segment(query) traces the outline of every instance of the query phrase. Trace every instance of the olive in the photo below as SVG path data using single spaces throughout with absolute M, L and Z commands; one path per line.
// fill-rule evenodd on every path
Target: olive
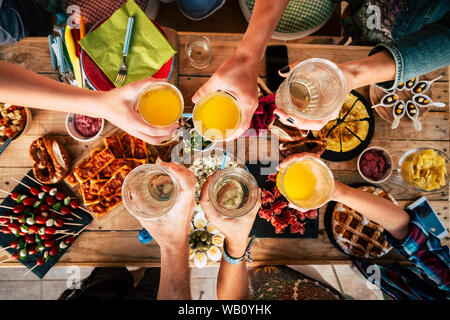
M 202 242 L 203 241 L 206 241 L 208 237 L 208 234 L 207 233 L 203 233 L 200 238 Z
M 195 242 L 192 238 L 190 241 L 189 239 L 189 246 L 190 248 L 194 248 L 195 244 Z

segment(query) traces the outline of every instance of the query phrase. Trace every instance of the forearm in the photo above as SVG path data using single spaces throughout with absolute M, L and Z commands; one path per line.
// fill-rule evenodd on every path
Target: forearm
M 100 92 L 92 91 L 71 86 L 34 73 L 19 66 L 0 61 L 0 98 L 1 102 L 43 109 L 66 112 L 75 112 L 91 116 L 98 116 L 102 114 L 101 110 L 102 106 L 97 98 L 102 94 Z
M 275 1 L 257 0 L 255 4 L 251 19 L 243 38 L 238 49 L 238 52 L 242 52 L 251 57 L 258 57 L 258 62 L 263 58 L 266 47 L 289 1 L 290 0 L 279 0 Z
M 245 300 L 249 299 L 248 274 L 246 264 L 244 261 L 236 265 L 231 264 L 227 262 L 222 258 L 218 275 L 217 286 L 217 295 L 219 300 Z M 243 256 L 246 249 L 246 244 L 243 243 L 237 246 L 232 244 L 227 246 L 227 251 L 230 256 L 237 258 Z
M 354 89 L 375 83 L 390 81 L 395 79 L 396 71 L 396 65 L 394 59 L 390 53 L 385 51 L 381 51 L 371 56 L 361 59 L 347 62 L 339 65 L 339 67 L 343 72 L 347 81 L 348 90 Z
M 336 181 L 336 190 L 333 196 L 333 200 L 344 204 L 367 217 L 369 219 L 381 225 L 386 230 L 396 239 L 401 240 L 406 236 L 409 230 L 409 215 L 399 207 L 390 201 L 372 194 L 353 188 L 347 186 Z
M 161 275 L 158 293 L 158 300 L 191 300 L 190 282 L 189 259 L 189 252 L 186 240 L 186 246 L 178 247 L 179 248 L 171 247 L 161 248 Z

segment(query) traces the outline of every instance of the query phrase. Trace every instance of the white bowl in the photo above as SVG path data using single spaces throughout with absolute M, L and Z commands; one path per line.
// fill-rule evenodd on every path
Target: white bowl
M 86 137 L 81 135 L 76 129 L 74 123 L 74 118 L 75 114 L 73 113 L 68 113 L 66 119 L 65 123 L 66 129 L 70 136 L 74 139 L 81 142 L 89 142 L 93 141 L 98 138 L 101 134 L 103 130 L 105 123 L 105 121 L 102 117 L 102 123 L 100 129 L 97 133 L 97 134 L 91 137 Z
M 393 163 L 392 158 L 387 150 L 377 146 L 373 146 L 375 147 L 369 147 L 362 151 L 358 158 L 357 163 L 357 169 L 361 177 L 365 180 L 370 183 L 375 184 L 381 183 L 385 181 L 391 176 L 393 169 Z M 381 152 L 388 165 L 390 166 L 386 171 L 382 178 L 379 180 L 373 180 L 365 176 L 362 172 L 360 166 L 360 162 L 363 154 L 370 150 L 376 150 Z

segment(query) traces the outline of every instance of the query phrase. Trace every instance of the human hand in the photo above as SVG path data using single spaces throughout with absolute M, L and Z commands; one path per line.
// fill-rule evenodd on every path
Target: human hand
M 249 127 L 254 113 L 258 105 L 258 88 L 257 83 L 259 60 L 238 51 L 224 62 L 209 80 L 196 92 L 192 98 L 193 103 L 197 103 L 202 96 L 208 93 L 220 90 L 225 91 L 231 94 L 237 99 L 242 111 L 242 117 L 240 126 L 233 135 L 227 138 L 228 141 L 236 139 L 244 133 Z
M 298 160 L 302 158 L 307 156 L 314 157 L 318 159 L 320 159 L 320 158 L 317 154 L 306 152 L 302 152 L 300 153 L 294 154 L 285 158 L 277 167 L 276 170 L 279 171 L 287 167 L 290 162 L 294 160 Z
M 215 210 L 210 201 L 208 191 L 210 183 L 214 175 L 210 175 L 203 186 L 199 202 L 203 210 L 208 221 L 217 228 L 225 235 L 225 239 L 227 246 L 227 252 L 233 257 L 238 258 L 244 255 L 248 242 L 248 237 L 254 222 L 256 215 L 260 208 L 261 204 L 261 198 L 259 197 L 253 209 L 247 214 L 240 217 L 232 218 L 224 216 Z
M 175 177 L 178 187 L 175 203 L 171 209 L 163 217 L 153 220 L 140 220 L 141 223 L 158 243 L 162 249 L 171 248 L 181 248 L 188 245 L 188 238 L 189 228 L 195 205 L 195 190 L 196 178 L 192 171 L 180 164 L 169 162 L 161 162 L 160 165 L 169 171 Z
M 97 108 L 99 112 L 98 116 L 106 119 L 130 134 L 151 144 L 158 144 L 171 137 L 178 126 L 176 123 L 166 128 L 160 128 L 152 126 L 145 122 L 141 117 L 136 108 L 137 98 L 141 91 L 153 82 L 167 81 L 164 79 L 157 79 L 149 77 L 145 79 L 117 88 L 107 92 L 102 92 L 98 101 L 99 107 Z

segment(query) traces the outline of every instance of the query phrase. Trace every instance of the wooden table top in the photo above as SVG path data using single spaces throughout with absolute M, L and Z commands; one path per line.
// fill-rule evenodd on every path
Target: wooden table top
M 125 265 L 160 266 L 160 253 L 158 245 L 154 241 L 146 245 L 139 242 L 137 237 L 141 226 L 124 208 L 120 213 L 103 222 L 95 221 L 80 236 L 74 244 L 60 259 L 56 266 L 78 265 L 83 266 L 121 266 Z M 12 143 L 0 158 L 0 188 L 11 191 L 15 185 L 11 177 L 19 179 L 31 168 L 32 162 L 28 155 L 28 149 L 32 141 L 45 134 L 55 135 L 65 144 L 73 159 L 91 145 L 75 142 L 68 136 L 64 125 L 66 113 L 40 110 L 32 110 L 32 124 L 28 132 L 16 142 Z M 252 254 L 254 265 L 269 264 L 335 264 L 350 263 L 349 258 L 333 247 L 325 232 L 323 220 L 325 209 L 321 207 L 319 217 L 319 237 L 315 239 L 261 239 L 253 245 Z M 393 156 L 395 171 L 399 157 L 407 150 L 417 147 L 435 147 L 449 154 L 449 108 L 440 109 L 435 108 L 428 112 L 423 120 L 423 130 L 416 133 L 408 121 L 402 120 L 400 127 L 394 130 L 390 129 L 390 125 L 375 114 L 375 133 L 370 146 L 381 146 L 388 150 Z M 211 64 L 203 69 L 195 69 L 190 65 L 184 50 L 185 40 L 190 33 L 177 33 L 173 30 L 167 29 L 170 40 L 177 49 L 175 68 L 170 81 L 178 86 L 184 97 L 188 111 L 192 95 L 236 49 L 242 36 L 241 34 L 206 34 L 211 40 L 213 48 L 213 56 Z M 0 59 L 23 66 L 28 69 L 56 80 L 58 75 L 52 70 L 47 38 L 26 38 L 15 44 L 0 46 Z M 371 48 L 362 46 L 347 46 L 304 44 L 287 44 L 290 62 L 316 57 L 324 58 L 338 63 L 360 58 L 366 57 Z M 404 207 L 424 194 L 412 192 L 403 185 L 398 174 L 394 171 L 390 179 L 380 185 L 398 200 L 400 206 Z M 349 184 L 363 181 L 356 170 L 356 159 L 344 162 L 327 162 L 337 180 Z M 423 76 L 429 80 L 441 73 L 445 73 L 442 79 L 433 84 L 431 99 L 449 104 L 449 68 L 447 67 Z M 426 195 L 446 226 L 450 227 L 449 208 L 449 189 L 438 192 L 431 192 Z M 377 262 L 386 263 L 394 261 L 403 261 L 402 257 L 393 250 Z M 248 138 L 246 144 L 248 157 L 254 159 L 256 151 L 248 147 L 255 144 L 255 138 Z M 369 102 L 368 87 L 357 89 Z M 23 266 L 17 262 L 8 262 L 0 265 L 4 267 Z M 260 76 L 265 77 L 265 62 L 261 61 Z M 0 250 L 0 261 L 6 258 L 6 254 Z M 444 243 L 449 244 L 450 237 L 445 237 Z

